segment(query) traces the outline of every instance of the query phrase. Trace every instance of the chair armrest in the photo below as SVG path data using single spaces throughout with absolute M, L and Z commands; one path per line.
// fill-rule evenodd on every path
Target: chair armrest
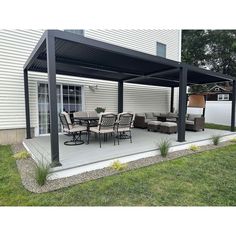
M 143 116 L 136 116 L 135 118 L 135 122 L 145 122 L 145 117 Z
M 134 122 L 134 127 L 140 127 L 141 128 L 145 126 L 145 117 L 143 116 L 137 116 L 136 114 Z
M 199 129 L 200 129 L 204 128 L 205 122 L 205 118 L 203 117 L 196 117 L 198 118 L 194 118 L 194 126 L 198 128 Z

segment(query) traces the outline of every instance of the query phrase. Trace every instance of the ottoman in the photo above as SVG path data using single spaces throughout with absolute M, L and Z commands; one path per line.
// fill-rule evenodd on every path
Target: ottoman
M 173 122 L 162 122 L 160 126 L 160 132 L 169 134 L 176 133 L 177 133 L 177 124 Z
M 160 121 L 149 121 L 147 125 L 147 129 L 148 131 L 152 131 L 156 132 L 160 130 L 160 125 L 163 123 Z

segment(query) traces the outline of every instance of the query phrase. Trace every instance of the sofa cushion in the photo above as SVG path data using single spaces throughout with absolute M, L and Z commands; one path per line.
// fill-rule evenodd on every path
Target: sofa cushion
M 147 112 L 149 113 L 145 113 L 146 118 L 149 119 L 153 119 L 154 117 L 152 112 Z
M 194 125 L 194 121 L 188 120 L 186 120 L 185 123 L 189 125 Z
M 176 122 L 177 121 L 176 118 L 167 118 L 167 122 Z
M 173 122 L 163 122 L 162 121 L 161 126 L 170 127 L 177 127 L 177 124 Z
M 145 117 L 145 113 L 136 113 L 136 116 L 140 116 Z
M 163 122 L 159 121 L 150 121 L 149 120 L 148 125 L 159 125 Z
M 145 118 L 145 123 L 147 123 L 153 120 L 154 119 L 149 119 Z
M 155 117 L 160 116 L 160 113 L 158 112 L 153 112 L 153 116 Z
M 194 121 L 195 118 L 198 118 L 202 116 L 199 114 L 188 114 L 187 119 L 187 120 L 192 121 Z

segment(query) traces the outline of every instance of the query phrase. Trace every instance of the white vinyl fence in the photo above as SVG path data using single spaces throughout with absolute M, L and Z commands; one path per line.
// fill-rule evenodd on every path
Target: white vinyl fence
M 207 124 L 208 123 L 212 123 L 226 125 L 230 125 L 231 123 L 231 101 L 207 101 L 206 106 L 206 111 L 205 116 Z M 200 114 L 202 114 L 202 109 L 196 108 L 188 108 L 187 113 Z

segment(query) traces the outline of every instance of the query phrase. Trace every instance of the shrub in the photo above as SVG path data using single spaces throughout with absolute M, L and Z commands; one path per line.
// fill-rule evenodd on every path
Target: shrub
M 98 107 L 94 110 L 99 114 L 100 113 L 101 113 L 105 112 L 106 108 Z
M 213 135 L 212 137 L 212 141 L 214 145 L 218 145 L 220 140 L 220 136 L 218 135 Z
M 42 162 L 37 163 L 35 167 L 35 178 L 37 183 L 41 186 L 42 186 L 46 183 L 47 179 L 50 174 L 50 166 L 49 164 L 45 164 L 42 160 Z
M 115 161 L 111 164 L 111 168 L 118 171 L 124 170 L 127 166 L 127 164 L 122 163 L 118 160 L 116 161 Z
M 235 143 L 236 143 L 236 138 L 233 138 L 229 141 Z
M 162 157 L 166 157 L 169 151 L 171 144 L 169 140 L 162 140 L 158 145 L 158 146 L 160 150 L 161 155 Z
M 200 150 L 200 147 L 199 147 L 195 145 L 190 145 L 189 150 L 190 150 L 195 152 Z
M 26 151 L 20 151 L 22 152 L 17 152 L 19 153 L 14 154 L 14 158 L 18 160 L 25 159 L 26 159 L 30 157 L 30 154 Z

